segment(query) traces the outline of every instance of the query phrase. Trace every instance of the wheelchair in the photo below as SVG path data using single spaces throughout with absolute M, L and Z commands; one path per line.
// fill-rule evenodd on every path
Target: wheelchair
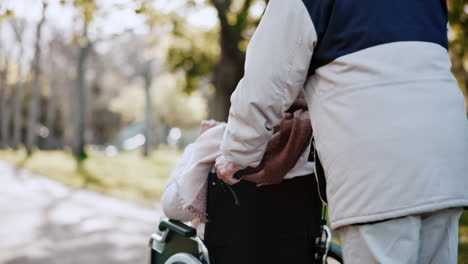
M 167 219 L 162 219 L 159 224 L 157 231 L 151 235 L 148 247 L 148 264 L 210 264 L 210 259 L 208 250 L 204 243 L 197 235 L 196 229 L 178 221 Z M 322 237 L 317 238 L 316 243 L 315 261 L 311 264 L 319 264 L 343 263 L 342 251 L 340 247 L 331 241 L 331 234 L 330 230 L 326 225 L 322 225 Z
M 157 231 L 151 235 L 149 242 L 148 257 L 148 264 L 210 264 L 210 255 L 208 249 L 202 239 L 198 237 L 195 229 L 179 221 L 168 219 L 167 218 L 160 221 Z M 327 200 L 325 189 L 326 182 L 324 176 L 324 171 L 314 147 L 310 158 L 316 161 L 315 173 L 318 190 L 318 195 L 321 201 L 322 208 L 322 215 L 320 221 L 320 234 L 316 237 L 314 245 L 314 255 L 312 264 L 338 264 L 343 263 L 343 256 L 341 248 L 336 244 L 332 242 L 332 235 L 331 231 L 326 224 L 326 212 L 325 207 Z M 237 203 L 238 199 L 234 191 L 227 185 L 220 181 L 219 184 L 227 188 L 232 192 L 234 199 Z M 238 172 L 233 176 L 239 179 L 243 177 L 243 172 Z M 208 177 L 217 178 L 214 174 Z

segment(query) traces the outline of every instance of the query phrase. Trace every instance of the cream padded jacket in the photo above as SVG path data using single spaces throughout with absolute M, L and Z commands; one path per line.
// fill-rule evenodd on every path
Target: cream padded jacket
M 248 47 L 244 76 L 231 98 L 232 105 L 221 149 L 227 160 L 242 166 L 256 166 L 260 161 L 273 128 L 283 119 L 283 114 L 300 92 L 305 90 L 318 151 L 326 173 L 330 220 L 333 228 L 358 223 L 364 223 L 452 207 L 468 206 L 468 121 L 464 112 L 463 97 L 450 70 L 451 66 L 445 45 L 446 37 L 443 10 L 429 0 L 422 11 L 430 13 L 423 16 L 415 16 L 407 12 L 419 12 L 408 2 L 398 0 L 408 8 L 395 10 L 387 2 L 361 1 L 373 6 L 375 12 L 387 12 L 371 16 L 359 13 L 364 7 L 347 6 L 353 1 L 338 0 L 332 1 L 271 0 L 263 18 Z M 323 9 L 331 13 L 326 24 L 317 14 L 324 14 L 313 3 L 334 2 L 333 9 Z M 339 50 L 338 55 L 327 61 L 329 50 Z M 397 21 L 416 18 L 411 27 Z M 399 16 L 395 21 L 383 21 L 392 16 L 392 12 Z M 367 31 L 375 25 L 382 31 Z M 417 22 L 433 24 L 418 26 Z M 312 67 L 316 62 L 322 65 Z

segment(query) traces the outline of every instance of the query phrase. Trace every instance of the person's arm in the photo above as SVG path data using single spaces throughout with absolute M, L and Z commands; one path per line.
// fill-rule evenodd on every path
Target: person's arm
M 247 49 L 245 69 L 245 74 L 231 97 L 231 107 L 227 127 L 221 147 L 223 156 L 216 166 L 223 180 L 228 172 L 235 168 L 256 167 L 262 159 L 267 143 L 273 132 L 273 128 L 283 120 L 285 112 L 303 90 L 317 37 L 311 18 L 302 0 L 270 0 L 264 15 Z M 225 169 L 231 166 L 231 170 Z

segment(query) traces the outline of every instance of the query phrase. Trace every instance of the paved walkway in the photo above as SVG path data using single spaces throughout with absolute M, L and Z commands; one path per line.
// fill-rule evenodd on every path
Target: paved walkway
M 158 205 L 153 209 L 142 207 L 129 202 L 108 197 L 88 191 L 71 189 L 65 186 L 36 175 L 24 170 L 16 170 L 0 160 L 0 264 L 9 264 L 113 264 L 146 263 L 146 254 L 148 237 L 154 229 L 159 218 L 161 210 Z

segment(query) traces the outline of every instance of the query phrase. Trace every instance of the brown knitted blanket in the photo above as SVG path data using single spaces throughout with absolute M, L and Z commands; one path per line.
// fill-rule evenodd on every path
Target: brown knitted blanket
M 298 99 L 286 113 L 286 118 L 280 125 L 274 128 L 274 133 L 268 144 L 261 163 L 255 168 L 250 167 L 245 169 L 245 174 L 249 174 L 243 179 L 262 185 L 275 184 L 279 184 L 283 178 L 295 165 L 304 152 L 310 144 L 312 136 L 312 129 L 306 103 L 303 99 Z

